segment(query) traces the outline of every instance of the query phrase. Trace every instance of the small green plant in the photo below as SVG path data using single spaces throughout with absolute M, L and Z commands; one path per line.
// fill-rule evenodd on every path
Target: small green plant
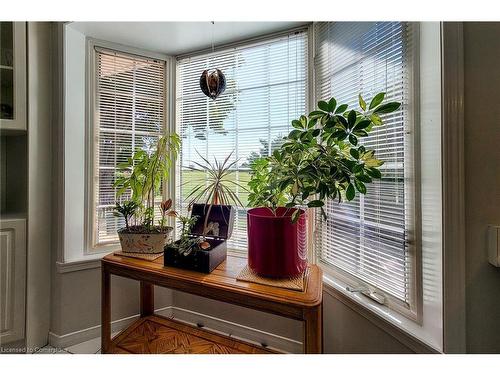
M 130 201 L 126 201 L 121 204 L 118 202 L 116 202 L 114 215 L 117 216 L 123 216 L 125 220 L 126 229 L 129 230 L 130 228 L 130 219 L 134 216 L 136 212 L 139 207 L 139 203 L 131 200 Z
M 250 206 L 264 206 L 275 210 L 277 206 L 294 207 L 320 207 L 323 217 L 327 217 L 323 207 L 327 199 L 353 200 L 357 193 L 366 194 L 366 185 L 381 177 L 380 167 L 384 162 L 375 158 L 375 151 L 359 144 L 360 139 L 367 137 L 375 127 L 383 125 L 382 115 L 394 112 L 400 108 L 400 102 L 383 103 L 385 93 L 379 93 L 367 104 L 359 94 L 359 109 L 348 110 L 348 104 L 337 105 L 336 98 L 318 102 L 318 108 L 310 113 L 292 121 L 293 130 L 285 138 L 281 147 L 275 150 L 271 156 L 255 160 L 251 166 L 251 178 L 248 184 L 250 190 L 249 201 Z M 300 211 L 296 210 L 292 216 L 294 222 L 299 219 Z
M 172 198 L 160 203 L 161 217 L 159 221 L 160 228 L 163 230 L 165 228 L 167 220 L 167 217 L 177 217 L 177 212 L 171 209 L 173 203 Z
M 173 161 L 177 157 L 180 147 L 180 137 L 175 133 L 172 134 L 160 137 L 157 141 L 152 141 L 152 147 L 135 151 L 132 157 L 128 158 L 126 162 L 119 164 L 117 170 L 117 177 L 113 186 L 117 188 L 117 197 L 120 197 L 126 193 L 131 196 L 122 203 L 117 202 L 116 207 L 117 213 L 125 216 L 126 226 L 125 230 L 137 233 L 159 232 L 165 229 L 165 211 L 158 226 L 154 225 L 155 202 L 155 198 L 161 194 L 161 188 L 164 181 L 168 180 Z M 124 207 L 134 207 L 133 213 L 121 209 Z M 129 221 L 133 217 L 138 225 L 131 226 Z M 123 213 L 127 213 L 127 218 Z
M 246 188 L 232 179 L 234 171 L 234 168 L 238 161 L 228 162 L 234 152 L 231 152 L 221 164 L 216 158 L 212 164 L 205 158 L 198 153 L 199 157 L 203 160 L 203 163 L 193 162 L 197 167 L 188 168 L 195 171 L 202 171 L 206 173 L 207 177 L 200 180 L 196 186 L 191 191 L 186 198 L 189 202 L 190 208 L 195 202 L 203 201 L 208 207 L 205 217 L 203 229 L 203 237 L 207 234 L 210 228 L 208 228 L 208 220 L 211 210 L 214 205 L 228 205 L 233 204 L 242 207 L 244 206 L 233 189 L 237 187 L 246 192 Z
M 181 222 L 181 231 L 179 240 L 168 246 L 178 251 L 179 254 L 186 256 L 190 254 L 195 248 L 202 247 L 204 240 L 199 237 L 195 237 L 191 236 L 191 230 L 197 221 L 199 217 L 195 215 L 191 217 L 183 216 L 175 213 L 175 217 Z

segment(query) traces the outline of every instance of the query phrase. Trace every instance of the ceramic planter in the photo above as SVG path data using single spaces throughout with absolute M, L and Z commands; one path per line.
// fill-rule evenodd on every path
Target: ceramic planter
M 162 253 L 170 237 L 173 227 L 165 227 L 163 232 L 159 233 L 128 233 L 121 229 L 118 233 L 121 246 L 123 252 L 154 254 Z
M 268 208 L 261 207 L 250 209 L 247 214 L 248 240 L 248 264 L 251 270 L 259 275 L 272 278 L 288 278 L 300 275 L 307 268 L 307 227 L 305 211 L 301 210 L 300 218 L 296 223 L 292 223 L 291 216 L 298 209 L 280 207 L 276 210 L 276 214 Z

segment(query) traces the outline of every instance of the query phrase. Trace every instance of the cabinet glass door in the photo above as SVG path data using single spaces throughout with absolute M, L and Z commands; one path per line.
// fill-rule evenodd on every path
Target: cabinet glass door
M 13 22 L 0 22 L 0 84 L 1 88 L 0 103 L 0 119 L 13 120 L 14 118 L 14 57 L 14 26 Z

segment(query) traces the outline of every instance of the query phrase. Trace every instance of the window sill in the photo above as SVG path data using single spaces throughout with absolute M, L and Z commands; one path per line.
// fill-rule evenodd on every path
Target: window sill
M 432 341 L 423 339 L 427 336 L 420 325 L 414 321 L 391 309 L 386 306 L 381 305 L 360 293 L 355 293 L 347 291 L 347 284 L 335 277 L 323 268 L 324 274 L 323 278 L 324 292 L 343 303 L 350 308 L 389 334 L 416 353 L 439 353 L 441 352 Z
M 109 253 L 100 253 L 82 256 L 81 258 L 73 259 L 65 261 L 56 261 L 56 269 L 57 273 L 66 273 L 73 272 L 90 269 L 100 268 L 101 263 L 101 259 Z

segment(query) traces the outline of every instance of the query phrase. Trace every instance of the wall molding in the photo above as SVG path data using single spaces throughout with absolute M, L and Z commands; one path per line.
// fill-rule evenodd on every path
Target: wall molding
M 181 322 L 193 325 L 201 325 L 205 329 L 213 332 L 242 340 L 259 345 L 265 344 L 266 347 L 276 350 L 288 353 L 302 353 L 302 342 L 301 342 L 246 326 L 193 311 L 173 306 L 168 306 L 154 311 L 160 315 L 172 318 Z M 101 331 L 100 325 L 96 325 L 82 330 L 72 332 L 62 335 L 58 335 L 49 331 L 49 344 L 56 348 L 65 348 L 93 339 L 100 337 Z M 135 320 L 139 318 L 139 314 L 116 320 L 112 322 L 111 332 L 115 332 L 123 330 Z
M 443 201 L 443 322 L 444 328 L 443 339 L 444 353 L 466 353 L 466 347 L 465 258 L 465 176 L 464 153 L 464 63 L 463 40 L 463 24 L 459 22 L 444 22 L 441 27 L 442 37 L 442 159 L 443 170 L 442 179 L 443 189 L 442 193 Z
M 79 271 L 88 269 L 101 268 L 101 259 L 103 256 L 102 254 L 97 257 L 89 257 L 89 259 L 85 259 L 72 261 L 63 262 L 57 261 L 55 262 L 56 268 L 57 273 L 66 273 Z

